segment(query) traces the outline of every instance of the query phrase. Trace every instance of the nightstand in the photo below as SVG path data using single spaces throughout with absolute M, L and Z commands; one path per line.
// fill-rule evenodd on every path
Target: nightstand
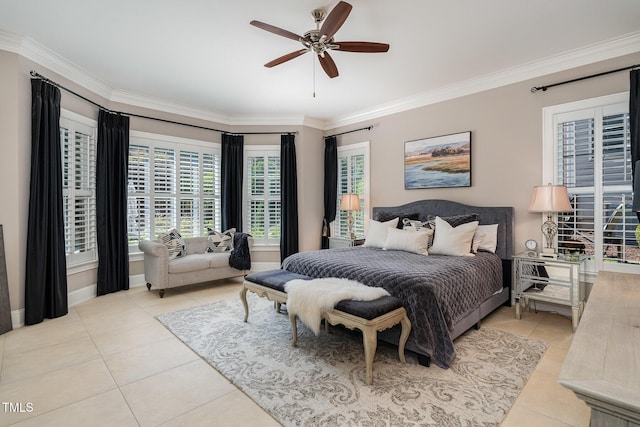
M 587 258 L 583 256 L 569 259 L 552 259 L 535 256 L 531 257 L 526 254 L 519 254 L 514 256 L 514 285 L 512 302 L 515 306 L 515 315 L 518 320 L 521 316 L 521 308 L 529 306 L 530 301 L 538 301 L 572 307 L 572 325 L 575 332 L 584 307 L 584 299 L 585 295 L 584 286 L 580 279 Z
M 357 246 L 364 244 L 364 239 L 358 239 L 360 238 L 353 239 L 346 237 L 335 236 L 337 237 L 329 237 L 329 249 L 338 248 Z

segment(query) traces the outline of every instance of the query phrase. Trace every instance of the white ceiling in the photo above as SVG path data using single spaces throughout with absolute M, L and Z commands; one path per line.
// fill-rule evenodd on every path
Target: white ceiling
M 372 54 L 331 52 L 341 76 L 330 80 L 315 61 L 316 98 L 312 97 L 314 81 L 313 54 L 307 54 L 268 70 L 262 64 L 302 47 L 299 43 L 250 26 L 252 18 L 301 34 L 315 27 L 310 12 L 317 8 L 332 9 L 338 2 L 334 0 L 108 0 L 0 0 L 0 31 L 24 37 L 20 39 L 59 56 L 111 90 L 111 100 L 127 100 L 134 104 L 178 105 L 233 119 L 245 117 L 304 117 L 335 124 L 420 99 L 434 98 L 448 89 L 479 85 L 537 75 L 640 49 L 640 0 L 349 0 L 354 9 L 334 38 L 339 41 L 377 41 L 391 44 L 389 52 Z

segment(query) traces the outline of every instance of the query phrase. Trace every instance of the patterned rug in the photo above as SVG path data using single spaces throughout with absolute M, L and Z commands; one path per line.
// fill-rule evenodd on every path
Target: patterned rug
M 334 327 L 328 335 L 323 330 L 318 338 L 299 322 L 298 348 L 291 348 L 291 328 L 288 316 L 276 313 L 271 302 L 249 293 L 250 314 L 248 323 L 243 322 L 244 309 L 239 298 L 158 315 L 157 319 L 175 335 L 282 424 L 286 426 L 487 426 L 499 424 L 515 400 L 546 349 L 546 344 L 489 328 L 469 331 L 455 341 L 457 358 L 447 371 L 433 365 L 428 368 L 418 365 L 415 355 L 407 352 L 407 364 L 399 363 L 396 347 L 380 343 L 375 356 L 373 386 L 365 384 L 365 366 L 361 334 Z

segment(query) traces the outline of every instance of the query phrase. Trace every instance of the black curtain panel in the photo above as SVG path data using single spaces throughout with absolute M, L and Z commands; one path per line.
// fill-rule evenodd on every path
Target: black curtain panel
M 629 103 L 630 125 L 630 138 L 632 162 L 633 192 L 633 202 L 632 209 L 636 214 L 640 222 L 640 171 L 639 167 L 640 157 L 640 70 L 632 70 L 630 73 L 630 98 Z
M 321 247 L 324 249 L 329 248 L 329 237 L 331 236 L 330 225 L 336 218 L 337 188 L 337 169 L 338 165 L 337 154 L 337 140 L 335 136 L 325 138 L 324 165 L 324 215 L 323 219 Z
M 238 135 L 222 134 L 221 173 L 221 221 L 222 231 L 234 228 L 238 231 L 242 231 L 242 200 L 243 188 L 242 184 L 243 178 L 243 135 Z
M 98 296 L 129 289 L 129 271 L 127 225 L 127 192 L 129 137 L 129 117 L 100 110 L 98 121 L 98 132 L 96 162 L 96 212 L 98 256 L 99 262 L 97 276 L 97 292 Z
M 281 136 L 281 178 L 281 232 L 280 245 L 281 261 L 290 255 L 298 252 L 298 208 L 297 185 L 297 170 L 296 161 L 295 138 L 294 134 L 286 134 Z
M 63 200 L 62 179 L 62 161 L 59 123 L 60 115 L 60 89 L 39 79 L 32 79 L 32 142 L 28 223 L 26 252 L 25 301 L 25 325 L 38 324 L 46 318 L 56 318 L 67 314 L 68 310 Z

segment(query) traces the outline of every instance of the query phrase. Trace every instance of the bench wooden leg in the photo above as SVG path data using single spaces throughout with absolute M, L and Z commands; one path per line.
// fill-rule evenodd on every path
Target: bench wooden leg
M 245 322 L 249 321 L 248 320 L 248 316 L 249 312 L 247 300 L 247 288 L 243 286 L 242 290 L 240 292 L 240 297 L 244 307 L 245 312 L 244 321 Z
M 373 381 L 373 362 L 377 347 L 377 332 L 374 328 L 368 327 L 362 328 L 366 368 L 366 380 L 367 384 L 371 385 Z
M 292 328 L 293 337 L 292 340 L 292 347 L 296 347 L 297 345 L 297 324 L 296 317 L 295 315 L 290 313 L 289 316 L 291 322 Z
M 411 331 L 411 323 L 408 318 L 405 314 L 400 321 L 402 327 L 401 334 L 398 346 L 399 358 L 402 363 L 406 363 L 405 354 L 405 346 Z

